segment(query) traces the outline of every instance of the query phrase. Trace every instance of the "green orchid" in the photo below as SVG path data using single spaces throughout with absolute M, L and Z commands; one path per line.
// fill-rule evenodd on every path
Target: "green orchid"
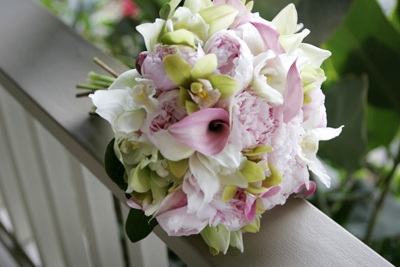
M 163 63 L 167 74 L 172 81 L 180 88 L 179 98 L 181 106 L 185 106 L 190 114 L 200 109 L 210 108 L 216 104 L 218 100 L 226 98 L 234 94 L 238 89 L 239 85 L 234 78 L 224 75 L 211 75 L 217 69 L 217 57 L 213 54 L 208 54 L 197 61 L 193 69 L 190 64 L 177 55 L 170 55 L 166 56 Z

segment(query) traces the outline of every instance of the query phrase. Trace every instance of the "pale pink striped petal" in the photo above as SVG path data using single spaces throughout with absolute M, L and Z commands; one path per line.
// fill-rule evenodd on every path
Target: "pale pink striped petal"
M 296 65 L 297 59 L 291 66 L 288 73 L 286 80 L 286 87 L 284 95 L 284 103 L 282 108 L 283 118 L 283 122 L 286 123 L 290 122 L 300 111 L 303 105 L 304 96 L 303 93 L 303 85 L 301 79 L 300 74 L 297 69 Z
M 275 30 L 271 27 L 263 23 L 259 22 L 250 22 L 258 31 L 260 34 L 264 42 L 265 47 L 265 51 L 272 50 L 277 54 L 281 54 L 285 53 L 285 51 L 278 39 L 279 39 L 280 34 Z

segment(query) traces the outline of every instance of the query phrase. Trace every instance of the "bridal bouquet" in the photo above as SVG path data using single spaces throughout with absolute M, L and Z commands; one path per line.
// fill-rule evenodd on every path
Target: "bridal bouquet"
M 300 197 L 312 194 L 316 184 L 309 180 L 309 169 L 326 185 L 330 187 L 330 179 L 316 155 L 320 140 L 328 140 L 339 135 L 342 129 L 328 128 L 321 84 L 326 78 L 320 64 L 330 56 L 330 52 L 302 42 L 310 31 L 297 24 L 297 13 L 293 4 L 288 5 L 270 22 L 251 12 L 253 3 L 237 0 L 187 0 L 179 7 L 180 0 L 173 0 L 160 10 L 161 19 L 138 26 L 137 30 L 143 35 L 147 49 L 137 57 L 136 68 L 119 75 L 107 90 L 99 90 L 90 95 L 99 115 L 111 124 L 115 137 L 107 148 L 105 163 L 107 173 L 126 193 L 131 211 L 126 222 L 126 232 L 133 242 L 146 237 L 158 223 L 171 236 L 201 235 L 210 248 L 211 254 L 225 253 L 230 245 L 243 251 L 242 233 L 259 232 L 261 215 L 275 206 L 284 204 L 289 195 L 294 193 Z

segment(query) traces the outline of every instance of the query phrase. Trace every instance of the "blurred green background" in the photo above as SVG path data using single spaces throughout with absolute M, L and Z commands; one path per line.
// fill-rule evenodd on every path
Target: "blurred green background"
M 317 184 L 317 192 L 308 200 L 396 266 L 400 266 L 400 133 L 400 8 L 397 0 L 292 0 L 255 0 L 253 12 L 258 11 L 262 17 L 270 20 L 284 7 L 291 2 L 295 4 L 299 14 L 299 21 L 312 32 L 304 41 L 329 50 L 334 54 L 322 65 L 328 79 L 323 85 L 323 90 L 326 95 L 326 105 L 328 117 L 328 126 L 333 127 L 345 126 L 341 135 L 333 140 L 320 143 L 319 155 L 324 161 L 332 180 L 332 186 L 328 189 L 321 184 Z M 38 0 L 46 7 L 56 14 L 66 23 L 107 52 L 112 54 L 130 67 L 134 68 L 137 55 L 145 49 L 142 37 L 134 28 L 143 22 L 153 22 L 158 16 L 158 11 L 167 0 Z

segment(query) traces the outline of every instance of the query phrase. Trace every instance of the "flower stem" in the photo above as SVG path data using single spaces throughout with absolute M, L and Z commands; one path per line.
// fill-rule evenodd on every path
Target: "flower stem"
M 93 59 L 95 63 L 96 63 L 101 67 L 107 71 L 112 75 L 117 78 L 120 75 L 116 72 L 103 62 L 97 58 L 96 57 Z
M 76 87 L 76 88 L 80 89 L 84 89 L 97 90 L 106 89 L 105 87 L 94 85 L 81 84 L 77 84 Z
M 399 151 L 395 160 L 394 159 L 394 163 L 393 167 L 390 172 L 385 178 L 383 181 L 384 183 L 384 190 L 381 194 L 377 203 L 376 203 L 373 215 L 369 223 L 367 230 L 367 234 L 365 239 L 365 243 L 370 246 L 372 245 L 373 237 L 373 232 L 375 228 L 377 221 L 379 215 L 386 197 L 390 191 L 390 186 L 394 177 L 394 174 L 397 167 L 400 163 L 400 151 Z
M 85 93 L 80 93 L 76 94 L 77 99 L 78 98 L 82 97 L 86 97 L 93 93 L 94 92 L 83 92 Z

